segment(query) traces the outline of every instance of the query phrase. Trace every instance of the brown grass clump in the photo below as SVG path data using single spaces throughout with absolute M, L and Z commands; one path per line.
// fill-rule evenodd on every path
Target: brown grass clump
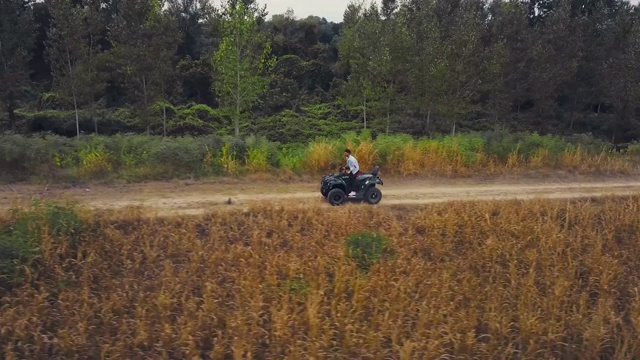
M 331 168 L 331 165 L 337 161 L 337 153 L 334 144 L 324 141 L 319 142 L 314 142 L 310 144 L 307 150 L 305 166 L 307 170 L 318 173 L 319 172 L 323 172 Z
M 373 143 L 369 141 L 362 141 L 353 151 L 354 156 L 358 159 L 358 161 L 361 171 L 366 172 L 370 172 L 374 166 L 379 165 L 379 157 L 378 152 Z
M 190 218 L 146 219 L 131 212 L 87 220 L 89 227 L 76 248 L 58 246 L 60 242 L 44 233 L 43 247 L 48 250 L 40 260 L 44 270 L 0 300 L 0 346 L 6 359 L 82 358 L 265 359 L 347 358 L 352 359 L 519 358 L 626 359 L 640 356 L 640 265 L 640 216 L 638 196 L 589 201 L 547 201 L 444 204 L 422 208 L 354 207 L 323 209 L 303 207 L 279 208 L 261 207 L 243 211 L 231 211 Z M 389 239 L 395 254 L 362 273 L 345 254 L 344 242 L 349 233 L 365 229 L 378 231 Z

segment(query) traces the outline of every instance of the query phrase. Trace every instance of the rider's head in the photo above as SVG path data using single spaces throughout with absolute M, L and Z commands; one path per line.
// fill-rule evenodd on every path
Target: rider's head
M 345 149 L 345 157 L 347 158 L 351 155 L 351 151 L 349 149 Z

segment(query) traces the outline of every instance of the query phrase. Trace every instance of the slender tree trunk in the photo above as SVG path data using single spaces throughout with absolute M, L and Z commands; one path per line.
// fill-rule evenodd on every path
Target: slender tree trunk
M 13 104 L 10 104 L 7 109 L 8 113 L 9 122 L 10 126 L 12 132 L 15 132 L 16 128 L 16 123 L 17 121 L 15 111 Z
M 146 77 L 144 74 L 142 77 L 143 92 L 144 110 L 145 123 L 146 121 L 147 125 L 147 135 L 150 136 L 150 128 L 151 126 L 148 114 L 147 115 L 148 109 L 148 105 L 147 86 Z
M 77 104 L 77 98 L 76 100 L 75 90 L 73 90 L 73 99 L 75 112 L 76 124 L 77 137 L 78 139 L 80 138 L 79 125 L 79 112 Z
M 570 122 L 569 130 L 572 131 L 573 131 L 574 117 L 575 112 L 572 109 L 571 113 Z
M 390 122 L 390 104 L 391 100 L 392 99 L 388 98 L 387 105 L 387 109 L 386 134 L 389 134 Z
M 94 131 L 95 135 L 98 135 L 98 119 L 96 115 L 95 105 L 95 100 L 92 96 L 91 100 L 92 102 L 90 109 L 89 107 L 90 113 L 90 119 L 92 122 L 94 126 Z
M 162 119 L 163 127 L 163 137 L 166 137 L 167 129 L 167 115 L 166 111 L 168 99 L 163 99 L 163 103 L 162 107 L 163 113 L 163 121 Z M 161 83 L 162 96 L 164 97 L 168 97 L 167 94 L 165 80 L 166 79 L 162 78 Z
M 163 106 L 163 136 L 166 137 L 166 106 Z
M 234 124 L 235 136 L 238 137 L 239 137 L 240 132 L 239 131 L 240 111 L 240 101 L 238 98 L 236 101 L 236 114 Z
M 9 98 L 8 103 L 6 109 L 8 113 L 9 121 L 10 128 L 12 132 L 15 132 L 16 124 L 15 126 L 16 122 L 15 110 L 13 105 L 13 101 Z M 2 64 L 5 71 L 9 70 L 8 69 L 5 59 L 2 52 L 0 52 L 0 59 Z M 0 49 L 2 49 L 3 44 L 0 38 Z
M 73 71 L 70 56 L 70 52 L 68 46 L 66 47 L 67 61 L 69 73 L 71 79 L 72 95 L 74 105 L 74 109 L 75 113 L 76 123 L 77 139 L 81 138 L 80 137 L 79 126 L 79 112 L 77 102 L 76 92 L 75 85 L 75 79 L 73 75 Z
M 238 62 L 236 68 L 236 93 L 237 91 L 236 98 L 236 114 L 234 128 L 235 126 L 235 136 L 239 138 L 240 131 L 239 133 L 240 110 L 240 100 L 241 102 L 240 95 L 240 60 L 241 50 L 239 46 L 237 45 Z
M 90 41 L 88 54 L 90 70 L 92 75 L 91 79 L 95 78 L 93 72 L 95 69 L 93 61 L 94 41 L 93 32 L 91 29 L 89 32 L 89 39 Z M 91 104 L 91 118 L 93 122 L 94 126 L 94 131 L 95 135 L 99 135 L 98 126 L 98 120 L 95 114 L 95 94 L 91 91 L 90 99 L 92 103 Z
M 455 136 L 456 130 L 456 121 L 454 118 L 452 129 L 452 136 Z
M 430 121 L 431 109 L 429 109 L 428 112 L 426 122 L 426 129 L 428 134 L 430 134 Z
M 574 120 L 575 118 L 575 114 L 577 106 L 578 99 L 577 95 L 578 91 L 577 90 L 577 85 L 574 90 L 574 105 L 571 111 L 570 126 L 570 131 L 573 131 Z
M 364 120 L 364 128 L 366 131 L 367 127 L 367 106 L 366 97 L 365 95 L 363 104 L 364 106 L 363 110 Z
M 237 88 L 236 105 L 234 121 L 234 132 L 236 137 L 239 137 L 239 131 L 240 109 L 240 93 L 239 95 L 240 87 L 240 72 L 238 67 L 237 74 Z

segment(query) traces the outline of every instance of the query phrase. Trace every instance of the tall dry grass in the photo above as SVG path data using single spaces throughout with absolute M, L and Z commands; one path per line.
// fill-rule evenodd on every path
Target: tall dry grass
M 345 162 L 339 155 L 345 147 L 351 148 L 363 171 L 368 172 L 375 166 L 381 167 L 383 173 L 404 176 L 449 176 L 492 175 L 515 174 L 538 170 L 561 170 L 587 174 L 630 174 L 638 169 L 637 161 L 631 156 L 617 153 L 600 143 L 591 143 L 584 139 L 572 143 L 550 136 L 527 135 L 520 139 L 516 137 L 494 140 L 477 135 L 468 135 L 416 140 L 404 135 L 385 135 L 373 140 L 366 134 L 360 137 L 354 134 L 350 134 L 339 141 L 332 142 L 324 140 L 311 143 L 306 156 L 303 160 L 308 171 L 317 173 L 326 172 L 328 164 Z M 585 146 L 581 145 L 580 141 L 585 142 Z
M 586 174 L 630 174 L 638 171 L 640 145 L 630 145 L 628 150 L 620 153 L 613 151 L 611 145 L 588 136 L 565 137 L 524 133 L 511 134 L 496 132 L 416 139 L 402 134 L 372 136 L 367 131 L 360 133 L 345 133 L 339 138 L 318 139 L 302 144 L 278 144 L 261 137 L 251 136 L 243 139 L 208 136 L 172 138 L 157 138 L 145 136 L 90 136 L 77 141 L 55 136 L 29 138 L 16 135 L 0 136 L 0 178 L 10 181 L 31 179 L 37 181 L 110 181 L 121 180 L 137 182 L 147 180 L 217 176 L 231 176 L 275 173 L 290 177 L 304 172 L 317 175 L 333 171 L 345 163 L 343 152 L 346 147 L 352 150 L 364 172 L 369 172 L 378 165 L 383 173 L 401 176 L 456 176 L 518 174 L 534 171 L 568 171 Z
M 583 201 L 549 201 L 447 204 L 420 208 L 348 207 L 321 211 L 310 207 L 254 208 L 247 212 L 227 211 L 194 218 L 146 219 L 132 212 L 86 218 L 87 229 L 74 249 L 43 231 L 41 271 L 0 299 L 0 348 L 5 359 L 85 358 L 224 359 L 298 359 L 315 358 L 420 359 L 451 358 L 510 359 L 514 358 L 627 359 L 640 357 L 640 248 L 636 242 L 640 233 L 639 197 Z M 349 233 L 361 230 L 373 230 L 388 237 L 395 254 L 363 272 L 345 254 L 344 244 Z

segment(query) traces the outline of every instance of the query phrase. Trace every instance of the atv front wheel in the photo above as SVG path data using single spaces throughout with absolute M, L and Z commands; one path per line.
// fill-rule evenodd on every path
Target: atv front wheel
M 365 199 L 369 204 L 374 205 L 378 204 L 381 200 L 382 196 L 381 190 L 375 187 L 370 187 L 365 194 Z
M 332 190 L 328 193 L 327 198 L 330 204 L 334 206 L 338 206 L 342 204 L 346 199 L 346 195 L 343 190 L 342 190 L 338 188 Z

